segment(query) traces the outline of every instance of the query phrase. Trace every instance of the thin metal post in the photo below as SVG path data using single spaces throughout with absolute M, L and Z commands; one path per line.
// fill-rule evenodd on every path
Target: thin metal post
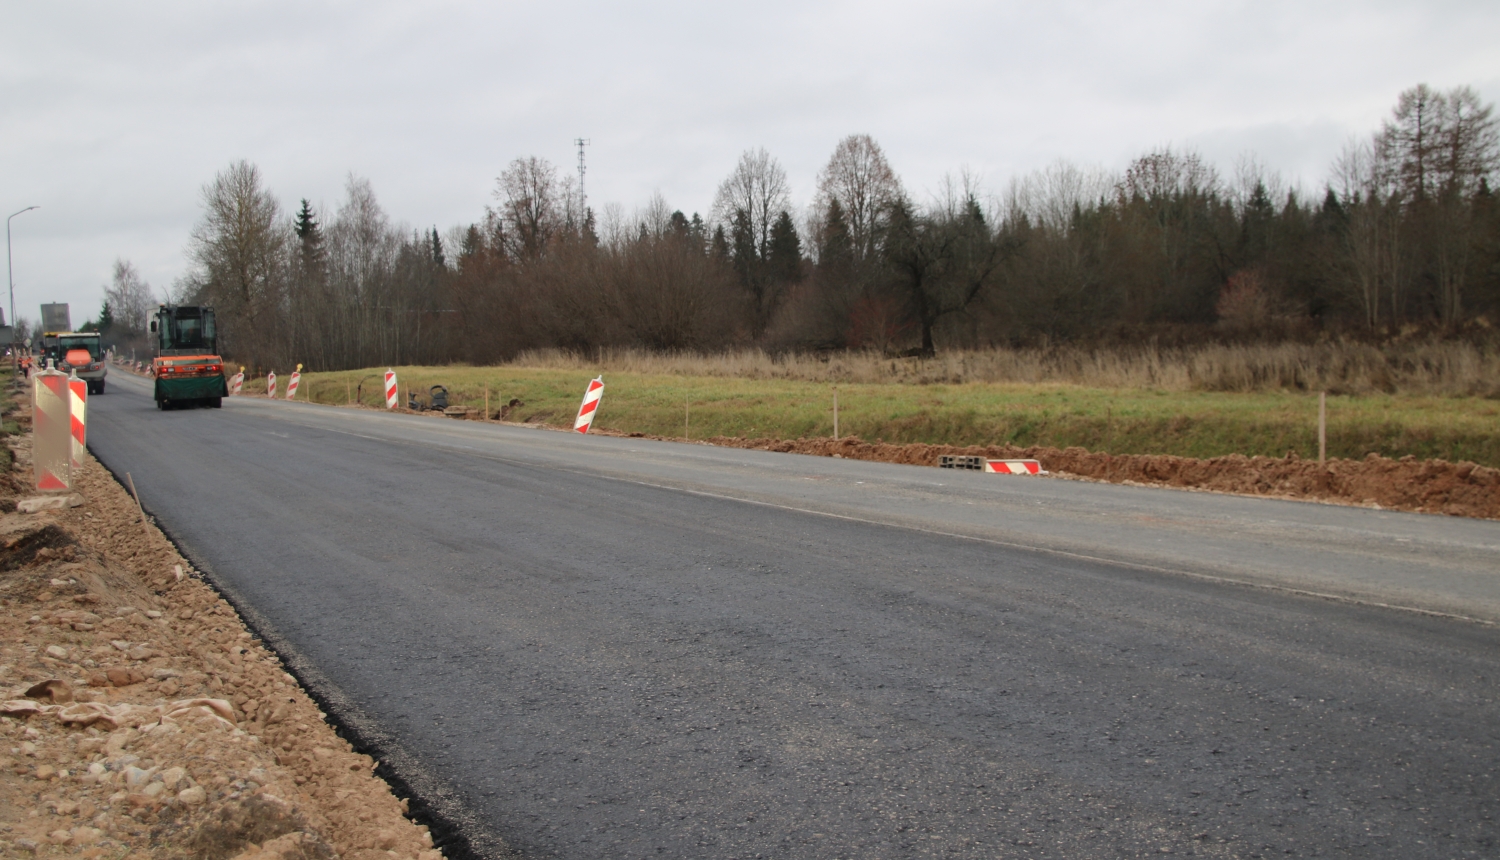
M 1324 467 L 1326 462 L 1326 392 L 1320 392 L 1319 399 L 1318 431 L 1319 463 L 1320 467 Z
M 10 225 L 11 219 L 25 212 L 40 208 L 39 206 L 30 206 L 8 216 L 6 223 L 7 241 L 7 263 L 10 315 L 10 324 L 12 328 L 12 346 L 13 367 L 18 366 L 19 356 L 14 348 L 15 344 L 16 321 L 14 300 L 13 271 L 11 248 L 11 229 Z

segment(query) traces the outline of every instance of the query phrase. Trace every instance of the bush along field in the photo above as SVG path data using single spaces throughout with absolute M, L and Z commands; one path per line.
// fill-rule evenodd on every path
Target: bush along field
M 962 446 L 1073 447 L 1113 454 L 1168 455 L 1203 459 L 1232 455 L 1317 459 L 1318 394 L 1299 391 L 1188 391 L 1091 387 L 1067 384 L 836 382 L 791 378 L 753 378 L 605 370 L 605 396 L 594 426 L 598 430 L 697 440 L 713 437 L 803 439 L 832 437 L 834 392 L 838 398 L 839 434 L 875 442 Z M 1327 451 L 1329 458 L 1360 459 L 1371 453 L 1395 459 L 1407 456 L 1500 467 L 1500 401 L 1479 396 L 1368 393 L 1327 397 Z M 450 404 L 485 409 L 487 396 L 490 417 L 515 422 L 570 427 L 593 367 L 397 367 L 403 407 L 411 394 L 426 404 L 431 385 L 445 385 Z M 383 409 L 382 370 L 304 374 L 298 399 Z M 264 381 L 248 380 L 246 392 L 264 394 Z

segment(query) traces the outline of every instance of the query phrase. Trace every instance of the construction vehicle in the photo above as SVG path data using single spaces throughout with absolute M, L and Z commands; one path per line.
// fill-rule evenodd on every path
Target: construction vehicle
M 50 359 L 56 369 L 64 373 L 75 371 L 79 377 L 86 381 L 89 395 L 104 393 L 107 369 L 98 332 L 60 332 L 50 331 L 43 333 L 41 340 L 42 364 Z
M 160 410 L 195 404 L 219 408 L 228 393 L 222 358 L 217 354 L 214 311 L 211 307 L 159 305 L 150 326 L 155 354 L 152 365 L 155 382 L 155 400 Z

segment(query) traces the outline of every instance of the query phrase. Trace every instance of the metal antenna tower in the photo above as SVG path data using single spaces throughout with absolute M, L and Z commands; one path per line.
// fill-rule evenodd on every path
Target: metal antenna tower
M 585 159 L 585 146 L 591 145 L 591 139 L 577 138 L 574 142 L 578 149 L 579 196 L 580 196 L 581 209 L 585 212 L 587 211 L 586 195 L 584 182 L 586 170 Z

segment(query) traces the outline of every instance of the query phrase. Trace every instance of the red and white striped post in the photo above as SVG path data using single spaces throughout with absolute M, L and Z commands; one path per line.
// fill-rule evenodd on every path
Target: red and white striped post
M 286 399 L 290 400 L 294 400 L 300 383 L 300 371 L 303 365 L 299 363 L 290 378 L 287 388 Z
M 65 375 L 50 368 L 33 372 L 33 451 L 34 485 L 38 491 L 67 490 L 71 487 L 71 393 Z
M 586 434 L 590 428 L 601 399 L 604 386 L 601 375 L 590 381 L 585 394 L 573 428 L 577 433 Z
M 384 375 L 385 396 L 386 404 L 388 409 L 395 409 L 399 404 L 399 394 L 397 380 L 397 375 L 393 370 L 388 368 Z
M 70 404 L 70 427 L 72 439 L 70 449 L 71 468 L 76 471 L 82 469 L 86 445 L 86 429 L 88 382 L 78 377 L 75 369 L 68 378 L 68 385 L 71 391 Z
M 269 398 L 274 399 L 276 395 L 277 387 L 277 382 L 275 373 L 272 371 L 268 373 L 267 380 L 267 389 Z
M 244 372 L 245 368 L 241 366 L 239 372 L 231 379 L 231 395 L 239 395 L 242 390 L 244 382 Z

